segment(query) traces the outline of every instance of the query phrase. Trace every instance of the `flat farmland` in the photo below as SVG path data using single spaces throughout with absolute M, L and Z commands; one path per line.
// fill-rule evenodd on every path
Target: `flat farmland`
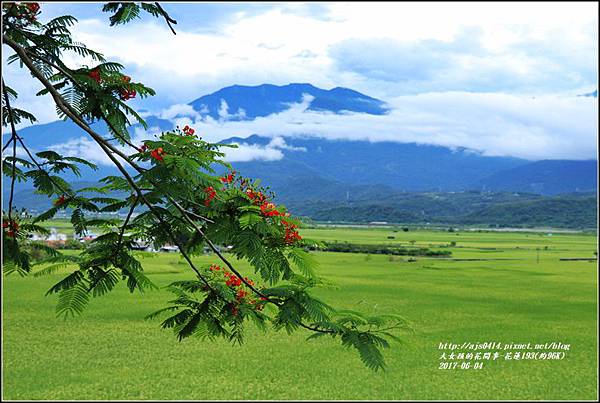
M 490 232 L 405 231 L 386 228 L 320 228 L 303 230 L 302 236 L 317 240 L 424 247 L 451 250 L 453 259 L 396 256 L 350 253 L 314 252 L 319 264 L 318 274 L 330 281 L 331 286 L 314 290 L 317 295 L 337 308 L 358 310 L 368 313 L 396 312 L 409 320 L 416 331 L 399 335 L 403 341 L 384 351 L 388 368 L 376 374 L 363 367 L 356 352 L 343 349 L 336 339 L 305 340 L 309 333 L 259 332 L 249 323 L 245 345 L 235 347 L 223 341 L 212 342 L 191 338 L 179 343 L 171 331 L 159 329 L 160 321 L 146 321 L 143 316 L 166 305 L 171 295 L 163 289 L 130 295 L 123 283 L 107 296 L 93 299 L 83 316 L 65 321 L 54 316 L 56 297 L 44 297 L 45 291 L 62 277 L 60 273 L 44 277 L 3 276 L 3 398 L 14 399 L 406 399 L 595 399 L 597 391 L 597 263 L 593 261 L 563 261 L 559 258 L 593 258 L 598 238 L 593 234 Z M 558 342 L 571 345 L 563 360 L 487 360 L 481 369 L 440 369 L 440 343 L 543 343 Z M 143 266 L 158 287 L 193 277 L 177 253 L 143 254 Z M 213 254 L 194 258 L 200 264 L 217 262 Z M 245 261 L 234 262 L 247 275 L 254 275 Z

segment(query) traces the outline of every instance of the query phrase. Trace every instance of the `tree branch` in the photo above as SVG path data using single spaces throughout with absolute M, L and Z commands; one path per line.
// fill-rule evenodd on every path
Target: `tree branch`
M 153 205 L 149 203 L 131 177 L 116 158 L 113 153 L 118 155 L 140 173 L 145 171 L 131 160 L 128 156 L 124 154 L 109 143 L 101 136 L 92 130 L 62 98 L 62 97 L 31 61 L 24 49 L 10 38 L 4 35 L 4 40 L 19 56 L 32 73 L 48 90 L 57 105 L 64 113 L 89 134 L 99 145 L 121 172 L 131 186 L 142 200 L 162 223 L 165 223 L 160 216 L 155 210 Z M 253 292 L 279 306 L 279 302 L 272 300 L 251 285 L 243 277 L 221 253 L 206 235 L 186 213 L 185 209 L 169 196 L 167 196 L 172 204 L 177 208 L 184 218 L 207 243 L 211 249 L 241 281 L 243 281 Z M 175 242 L 186 259 L 192 266 L 197 275 L 206 282 L 199 272 L 194 266 L 174 237 L 171 238 Z
M 6 149 L 11 144 L 12 140 L 12 136 L 11 136 L 3 147 L 2 150 L 3 153 Z
M 123 238 L 125 231 L 127 225 L 139 200 L 139 197 L 136 197 L 123 223 L 120 231 L 116 249 L 118 253 L 120 249 Z
M 37 59 L 47 64 L 55 69 L 64 75 L 76 86 L 83 90 L 85 90 L 73 77 L 68 70 L 69 70 L 66 66 L 62 67 L 51 61 L 46 58 L 29 51 L 28 49 L 23 49 L 29 56 Z M 107 118 L 105 114 L 101 110 L 102 118 L 106 122 L 110 129 L 115 135 L 119 139 L 131 147 L 137 150 L 138 148 L 123 136 L 112 124 Z
M 177 21 L 171 18 L 168 14 L 161 6 L 159 2 L 155 2 L 156 7 L 157 7 L 164 18 L 167 24 L 171 30 L 174 35 L 176 35 L 176 33 L 174 29 L 171 24 L 177 24 Z
M 219 250 L 206 235 L 202 230 L 202 229 L 198 227 L 196 223 L 187 216 L 186 210 L 182 207 L 174 200 L 172 202 L 175 207 L 181 212 L 183 217 L 206 242 L 213 251 L 240 280 L 256 294 L 268 300 L 276 305 L 281 305 L 278 301 L 273 300 L 258 290 L 247 281 L 233 266 L 221 253 Z
M 59 66 L 45 58 L 27 51 L 27 49 L 23 50 L 32 57 L 34 57 L 46 63 L 60 72 L 71 80 L 74 85 L 81 87 L 78 83 L 67 70 L 69 68 Z M 112 124 L 107 118 L 105 114 L 102 111 L 102 117 L 114 134 L 125 143 L 138 151 L 138 147 L 133 144 L 124 137 Z M 140 173 L 145 172 L 146 170 L 133 162 L 129 157 L 124 154 L 118 154 Z M 186 210 L 187 213 L 205 221 L 213 223 L 213 221 L 207 218 Z M 151 181 L 149 182 L 159 190 L 161 187 Z M 169 201 L 174 202 L 174 200 L 167 194 Z M 105 145 L 109 146 L 109 143 L 103 138 Z M 116 152 L 116 149 L 110 148 L 115 152 Z
M 4 148 L 7 148 L 11 141 L 14 139 L 18 140 L 30 159 L 37 167 L 41 171 L 45 173 L 53 184 L 55 186 L 65 194 L 72 196 L 71 192 L 66 190 L 58 183 L 53 179 L 49 172 L 45 170 L 41 164 L 39 164 L 21 138 L 16 131 L 14 125 L 11 120 L 11 125 L 12 133 L 11 140 L 6 144 Z M 9 103 L 5 91 L 5 100 L 10 114 L 12 110 Z M 4 81 L 2 78 L 2 82 L 4 86 Z
M 144 195 L 123 166 L 113 154 L 113 152 L 131 163 L 128 157 L 109 144 L 98 134 L 91 129 L 84 120 L 79 117 L 77 113 L 65 102 L 62 97 L 31 61 L 24 49 L 10 38 L 3 34 L 4 41 L 18 54 L 20 58 L 30 71 L 47 89 L 53 98 L 57 106 L 72 120 L 89 134 L 94 139 L 125 178 L 131 187 L 137 194 L 140 199 L 148 206 L 151 211 L 168 232 L 170 237 L 175 244 L 179 247 L 180 251 L 192 269 L 203 282 L 209 287 L 211 286 L 195 266 L 187 254 L 172 233 L 161 216 L 156 210 L 152 204 L 148 202 Z
M 126 155 L 109 143 L 101 136 L 91 129 L 87 123 L 64 101 L 62 97 L 31 61 L 24 49 L 10 38 L 3 34 L 4 42 L 13 48 L 30 71 L 47 89 L 60 109 L 79 126 L 84 130 L 94 139 L 123 175 L 132 189 L 134 189 L 138 196 L 149 208 L 163 226 L 172 240 L 178 247 L 180 252 L 192 269 L 203 282 L 211 289 L 210 285 L 195 266 L 160 214 L 146 198 L 139 188 L 113 153 L 120 157 L 140 173 L 146 170 L 135 163 Z M 212 242 L 188 215 L 186 210 L 167 194 L 170 201 L 179 211 L 185 219 L 206 242 L 213 251 L 242 282 L 256 294 L 279 307 L 281 303 L 268 297 L 246 281 L 243 277 L 220 252 Z M 299 325 L 309 330 L 326 333 L 336 333 L 333 331 L 320 329 L 306 325 L 300 322 Z
M 197 214 L 191 211 L 187 210 L 185 210 L 185 213 L 192 216 L 196 218 L 207 222 L 214 223 L 214 221 L 208 218 Z
M 8 219 L 12 229 L 13 226 L 12 221 L 12 211 L 14 192 L 14 186 L 16 178 L 16 131 L 14 123 L 14 116 L 11 108 L 7 91 L 3 90 L 3 94 L 8 112 L 8 118 L 10 122 L 12 135 L 11 136 L 13 146 L 12 155 L 12 168 L 11 181 L 9 201 L 8 212 Z M 3 78 L 2 80 L 2 86 L 4 90 L 5 84 Z M 14 237 L 16 239 L 16 233 Z
M 333 334 L 337 333 L 336 331 L 327 329 L 320 329 L 316 327 L 312 327 L 304 324 L 302 322 L 298 322 L 300 326 L 309 330 L 321 333 Z

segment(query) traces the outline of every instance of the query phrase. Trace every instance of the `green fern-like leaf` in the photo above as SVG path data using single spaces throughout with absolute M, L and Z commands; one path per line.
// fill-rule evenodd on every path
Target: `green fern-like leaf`
M 82 313 L 89 302 L 89 297 L 87 287 L 85 283 L 79 282 L 72 287 L 67 289 L 64 289 L 60 292 L 56 309 L 57 316 L 63 316 L 64 318 L 73 317 Z
M 100 296 L 105 294 L 112 290 L 119 281 L 119 275 L 115 270 L 111 269 L 105 271 L 99 268 L 95 268 L 97 269 L 90 271 L 90 284 L 89 289 L 94 297 Z
M 76 285 L 84 281 L 85 279 L 84 273 L 79 270 L 73 272 L 50 288 L 46 293 L 46 295 L 63 291 L 61 290 L 66 290 L 72 288 Z
M 315 270 L 318 265 L 318 263 L 315 258 L 306 251 L 300 248 L 292 248 L 288 253 L 289 257 L 292 261 L 300 270 L 304 275 L 310 278 L 316 278 Z
M 85 217 L 83 211 L 79 208 L 75 208 L 77 209 L 74 209 L 71 215 L 71 222 L 73 226 L 73 228 L 76 234 L 79 235 L 83 234 L 87 229 L 87 227 Z

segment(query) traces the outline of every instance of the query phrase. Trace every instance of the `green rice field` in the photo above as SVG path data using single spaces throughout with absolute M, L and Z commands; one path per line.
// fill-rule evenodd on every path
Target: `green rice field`
M 325 338 L 307 341 L 308 332 L 300 331 L 290 336 L 283 332 L 260 333 L 250 322 L 245 344 L 241 346 L 190 338 L 179 343 L 170 330 L 161 330 L 159 321 L 144 321 L 144 316 L 166 305 L 172 295 L 163 290 L 130 294 L 122 283 L 109 295 L 93 299 L 82 317 L 65 321 L 54 316 L 56 296 L 44 297 L 46 290 L 61 278 L 61 273 L 39 278 L 3 276 L 3 399 L 169 399 L 173 400 L 290 399 L 398 400 L 407 399 L 521 399 L 594 400 L 597 394 L 597 260 L 559 260 L 563 258 L 595 258 L 597 234 L 566 234 L 552 233 L 398 230 L 390 228 L 319 228 L 303 230 L 303 237 L 328 241 L 419 246 L 452 251 L 452 259 L 321 252 L 314 253 L 321 266 L 317 272 L 335 285 L 314 290 L 317 295 L 337 308 L 359 310 L 366 313 L 396 313 L 408 319 L 416 331 L 399 335 L 404 343 L 394 343 L 385 353 L 387 370 L 375 373 L 363 367 L 355 351 L 344 349 L 338 341 Z M 570 345 L 561 360 L 484 360 L 482 369 L 440 368 L 440 343 L 480 343 L 484 342 L 538 344 L 557 342 Z M 142 260 L 147 273 L 158 286 L 193 277 L 177 253 L 145 253 Z M 199 264 L 217 262 L 213 254 L 195 258 Z M 247 275 L 253 274 L 245 262 L 235 262 Z

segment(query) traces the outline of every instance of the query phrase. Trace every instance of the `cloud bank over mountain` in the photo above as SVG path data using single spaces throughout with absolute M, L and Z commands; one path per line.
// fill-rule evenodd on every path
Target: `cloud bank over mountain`
M 181 125 L 192 124 L 209 141 L 218 141 L 232 137 L 247 137 L 251 135 L 304 137 L 313 136 L 334 140 L 356 140 L 406 142 L 454 147 L 468 148 L 488 156 L 510 156 L 528 159 L 594 159 L 597 152 L 597 97 L 571 97 L 552 95 L 528 96 L 492 93 L 446 92 L 403 96 L 387 101 L 391 109 L 386 115 L 375 115 L 363 113 L 346 113 L 340 114 L 309 110 L 310 98 L 292 105 L 285 111 L 252 120 L 217 120 L 207 117 L 200 118 L 195 115 L 173 119 L 173 123 Z
M 227 142 L 235 147 L 222 147 L 221 150 L 225 155 L 223 159 L 229 162 L 268 161 L 280 160 L 284 157 L 283 150 L 303 152 L 307 150 L 301 147 L 293 147 L 287 144 L 282 137 L 273 137 L 269 143 L 265 145 L 250 144 L 243 141 Z M 85 156 L 86 159 L 97 164 L 108 166 L 113 166 L 112 162 L 94 141 L 85 137 L 75 138 L 63 143 L 52 144 L 49 148 L 65 156 Z M 137 144 L 142 144 L 144 140 L 151 140 L 160 133 L 159 127 L 150 127 L 148 132 L 137 128 L 132 138 L 132 143 Z M 128 147 L 116 146 L 125 153 L 131 153 L 132 149 Z M 18 147 L 17 154 L 22 157 L 26 157 L 26 152 L 22 149 Z
M 234 137 L 243 139 L 254 134 L 272 137 L 271 143 L 264 145 L 248 144 L 243 141 L 236 141 L 238 148 L 225 150 L 227 159 L 231 162 L 257 160 L 273 161 L 283 158 L 282 150 L 304 151 L 288 147 L 283 137 L 314 137 L 332 140 L 364 140 L 372 142 L 385 141 L 434 145 L 452 148 L 466 148 L 486 156 L 509 156 L 533 160 L 550 159 L 595 159 L 597 152 L 597 98 L 547 95 L 537 97 L 491 93 L 445 92 L 403 96 L 388 100 L 389 112 L 383 115 L 349 112 L 335 113 L 308 109 L 314 97 L 305 95 L 301 102 L 289 104 L 284 111 L 248 120 L 233 119 L 233 114 L 220 114 L 218 119 L 202 115 L 188 105 L 174 105 L 155 114 L 177 126 L 192 125 L 198 134 L 209 141 L 217 142 Z M 91 160 L 110 166 L 109 161 L 91 140 L 82 138 L 51 146 L 57 151 L 72 155 L 84 155 Z M 137 145 L 161 133 L 158 127 L 150 127 L 146 132 L 137 127 L 132 137 Z

